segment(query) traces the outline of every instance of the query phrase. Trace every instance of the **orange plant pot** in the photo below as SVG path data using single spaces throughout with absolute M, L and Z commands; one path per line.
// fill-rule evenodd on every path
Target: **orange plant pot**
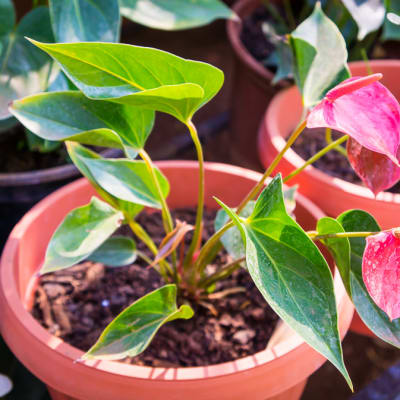
M 330 176 L 312 166 L 309 166 L 292 180 L 290 184 L 298 184 L 300 192 L 315 203 L 328 215 L 334 217 L 349 209 L 362 209 L 372 214 L 384 230 L 395 226 L 400 226 L 400 195 L 387 192 L 381 193 L 375 198 L 371 191 L 365 187 L 347 182 L 341 179 Z M 275 156 L 282 150 L 286 143 L 285 139 L 300 121 L 302 110 L 302 103 L 300 94 L 297 88 L 293 86 L 277 94 L 268 107 L 259 129 L 258 146 L 260 160 L 264 166 L 268 165 Z M 396 97 L 400 100 L 400 88 L 398 81 L 400 70 L 400 60 L 375 60 L 370 62 L 373 72 L 381 72 L 383 76 L 381 82 L 388 87 Z M 280 172 L 284 176 L 303 165 L 305 161 L 290 148 L 274 172 Z M 356 313 L 350 329 L 370 336 L 375 336 L 364 324 Z M 365 62 L 354 62 L 349 64 L 353 76 L 363 76 L 368 74 Z
M 308 376 L 324 363 L 325 358 L 310 347 L 294 332 L 263 351 L 251 356 L 222 364 L 191 368 L 157 368 L 129 365 L 113 361 L 95 361 L 75 362 L 83 353 L 47 332 L 29 313 L 37 280 L 35 274 L 41 266 L 49 239 L 59 223 L 70 210 L 88 202 L 95 192 L 84 178 L 64 187 L 46 198 L 29 211 L 11 233 L 2 256 L 0 268 L 0 325 L 1 333 L 14 354 L 37 376 L 48 385 L 53 400 L 133 400 L 156 400 L 161 399 L 180 400 L 189 398 L 193 400 L 241 400 L 245 399 L 260 400 L 294 400 L 300 397 Z M 237 167 L 214 163 L 206 163 L 206 179 L 205 202 L 208 207 L 217 208 L 213 194 L 231 206 L 237 205 L 241 199 L 260 178 L 260 174 Z M 168 201 L 172 208 L 197 205 L 198 166 L 194 161 L 166 161 L 157 164 L 170 181 L 171 191 Z M 345 292 L 339 276 L 335 274 L 335 291 L 338 304 L 341 338 L 347 332 L 353 313 L 353 307 Z M 296 217 L 305 229 L 313 229 L 317 219 L 324 215 L 317 207 L 302 195 L 297 196 Z

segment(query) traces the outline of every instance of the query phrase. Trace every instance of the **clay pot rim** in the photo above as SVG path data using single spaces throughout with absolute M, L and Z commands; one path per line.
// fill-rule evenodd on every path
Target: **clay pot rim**
M 281 91 L 273 97 L 267 109 L 261 124 L 258 137 L 258 146 L 259 158 L 263 160 L 264 146 L 268 135 L 274 147 L 280 152 L 287 143 L 280 129 L 280 125 L 276 117 L 278 109 L 284 108 L 287 99 L 298 93 L 297 86 L 292 86 Z M 357 197 L 376 201 L 382 203 L 382 207 L 387 203 L 400 203 L 400 194 L 396 194 L 388 192 L 380 192 L 376 198 L 373 194 L 367 187 L 348 182 L 340 178 L 331 176 L 311 165 L 308 165 L 305 170 L 314 179 L 325 181 L 329 185 Z M 292 148 L 287 150 L 284 156 L 295 168 L 299 168 L 304 164 L 305 160 L 298 155 Z M 381 66 L 392 66 L 400 69 L 400 60 L 373 60 L 369 62 L 378 69 Z M 350 66 L 358 67 L 365 66 L 363 60 L 349 63 Z
M 269 81 L 273 80 L 274 74 L 263 66 L 263 65 L 254 58 L 243 44 L 240 38 L 240 35 L 243 27 L 241 18 L 248 16 L 260 3 L 260 0 L 238 0 L 234 5 L 232 9 L 239 16 L 240 20 L 227 20 L 227 35 L 236 54 L 249 69 L 253 71 L 263 79 Z
M 0 187 L 30 186 L 45 183 L 67 179 L 79 175 L 79 171 L 74 164 L 64 164 L 66 165 L 57 166 L 44 169 L 23 172 L 5 173 L 0 173 Z M 121 151 L 117 149 L 107 149 L 99 153 L 105 157 L 113 157 Z
M 309 347 L 297 334 L 293 334 L 287 339 L 267 350 L 231 362 L 199 367 L 166 368 L 138 366 L 112 361 L 89 360 L 79 364 L 104 372 L 131 378 L 156 381 L 177 381 L 206 380 L 212 378 L 222 378 L 226 375 L 244 373 L 251 369 L 265 367 L 268 362 L 272 372 L 276 365 L 284 362 L 285 358 L 290 358 L 294 352 L 305 352 L 310 351 Z M 86 179 L 82 178 L 59 189 L 41 201 L 28 212 L 15 227 L 7 240 L 0 263 L 0 285 L 8 307 L 18 322 L 42 345 L 52 349 L 72 364 L 83 355 L 83 352 L 55 337 L 42 327 L 25 308 L 18 294 L 19 290 L 14 277 L 14 268 L 9 268 L 18 262 L 18 242 L 29 227 L 32 221 L 39 217 L 49 205 L 54 203 L 64 196 L 73 194 L 75 190 L 90 185 Z M 251 180 L 256 180 L 262 175 L 257 172 L 226 164 L 205 162 L 206 173 L 221 172 L 238 175 Z M 339 274 L 335 272 L 334 285 L 339 315 L 346 306 L 348 299 Z M 157 167 L 168 169 L 197 169 L 197 161 L 162 161 L 157 163 Z M 318 218 L 325 214 L 312 202 L 300 194 L 297 194 L 297 201 L 311 214 Z M 341 337 L 343 337 L 347 329 L 341 326 Z M 31 292 L 28 287 L 27 293 Z

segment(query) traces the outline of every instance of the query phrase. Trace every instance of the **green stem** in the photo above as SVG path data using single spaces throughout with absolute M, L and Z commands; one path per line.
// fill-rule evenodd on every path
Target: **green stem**
M 140 157 L 142 158 L 146 165 L 156 189 L 161 206 L 163 223 L 166 233 L 170 233 L 173 229 L 173 223 L 171 215 L 169 208 L 167 204 L 161 188 L 160 183 L 157 177 L 154 166 L 150 157 L 146 151 L 143 148 L 139 153 Z
M 198 202 L 196 218 L 194 231 L 192 240 L 188 251 L 185 258 L 184 265 L 186 269 L 190 264 L 191 264 L 195 250 L 199 240 L 201 232 L 201 228 L 203 216 L 204 204 L 204 159 L 202 147 L 196 128 L 190 119 L 186 124 L 188 128 L 196 150 L 198 160 L 199 170 Z
M 326 128 L 325 132 L 325 136 L 327 144 L 329 144 L 333 143 L 332 135 L 332 131 L 331 128 Z M 342 146 L 338 145 L 338 146 L 334 148 L 334 149 L 347 158 L 347 153 L 346 151 Z
M 365 48 L 363 46 L 360 50 L 361 55 L 366 65 L 366 67 L 368 75 L 374 74 L 373 73 L 367 53 Z
M 314 231 L 311 231 L 307 232 L 308 236 L 313 240 L 322 240 L 332 238 L 351 238 L 362 237 L 366 237 L 380 233 L 381 232 L 341 232 L 328 234 L 318 235 L 318 232 Z
M 301 133 L 306 127 L 306 120 L 304 120 L 294 131 L 287 140 L 286 144 L 279 154 L 275 158 L 267 169 L 263 175 L 260 180 L 253 188 L 243 200 L 238 207 L 236 213 L 239 214 L 250 200 L 254 199 L 263 187 L 266 179 L 269 177 L 281 160 L 286 152 L 292 145 Z
M 206 288 L 218 281 L 226 278 L 232 274 L 235 270 L 239 268 L 241 263 L 245 260 L 245 257 L 242 257 L 242 258 L 235 260 L 230 263 L 229 263 L 222 267 L 222 268 L 211 275 L 202 279 L 197 286 Z
M 313 156 L 306 161 L 302 166 L 295 170 L 290 173 L 289 175 L 284 178 L 283 182 L 285 183 L 287 182 L 298 174 L 302 171 L 309 165 L 310 165 L 316 161 L 328 152 L 347 140 L 348 140 L 349 136 L 345 135 L 330 144 L 318 152 Z

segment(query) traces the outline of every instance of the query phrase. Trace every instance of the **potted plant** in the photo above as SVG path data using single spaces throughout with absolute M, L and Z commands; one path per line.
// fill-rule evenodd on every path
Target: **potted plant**
M 396 298 L 386 295 L 390 288 L 381 282 L 382 270 L 390 263 L 391 268 L 398 268 L 397 262 L 390 257 L 397 248 L 397 229 L 382 232 L 372 216 L 360 210 L 351 210 L 336 218 L 321 217 L 311 231 L 308 223 L 302 229 L 291 215 L 290 192 L 285 204 L 281 175 L 265 183 L 287 149 L 281 152 L 262 175 L 232 167 L 204 163 L 202 150 L 192 116 L 215 95 L 223 84 L 223 72 L 207 64 L 186 60 L 155 49 L 118 44 L 93 43 L 46 44 L 33 41 L 36 45 L 56 59 L 80 92 L 41 93 L 12 103 L 11 112 L 25 125 L 42 138 L 47 138 L 54 122 L 67 126 L 59 139 L 65 141 L 71 158 L 88 180 L 70 185 L 44 200 L 15 228 L 2 256 L 0 302 L 3 318 L 1 328 L 5 340 L 29 368 L 33 369 L 54 391 L 54 399 L 62 392 L 73 398 L 131 398 L 132 393 L 142 398 L 162 398 L 167 391 L 171 398 L 183 398 L 189 392 L 201 398 L 211 398 L 217 390 L 221 398 L 299 398 L 307 375 L 319 366 L 324 356 L 336 366 L 352 387 L 343 361 L 338 324 L 343 335 L 351 314 L 346 297 L 340 287 L 340 279 L 364 319 L 385 340 L 398 346 L 388 330 L 397 338 Z M 159 368 L 147 368 L 112 362 L 127 356 L 140 357 L 161 326 L 176 319 L 191 319 L 194 309 L 205 308 L 213 315 L 219 314 L 211 300 L 243 292 L 235 283 L 222 291 L 220 283 L 241 269 L 243 262 L 259 291 L 272 308 L 297 335 L 292 334 L 273 348 L 274 360 L 269 362 L 270 350 L 228 363 L 198 368 L 176 368 L 163 365 Z M 24 309 L 23 298 L 28 309 L 32 306 L 33 291 L 39 287 L 38 275 L 60 272 L 88 258 L 114 267 L 131 261 L 138 256 L 162 277 L 162 285 L 129 305 L 106 328 L 96 343 L 84 354 L 44 330 Z M 199 162 L 166 162 L 155 166 L 144 149 L 155 111 L 167 112 L 186 125 L 197 151 Z M 138 220 L 144 207 L 160 209 L 160 224 L 167 234 L 158 246 Z M 106 160 L 82 145 L 100 142 L 123 147 L 126 158 Z M 213 200 L 220 206 L 215 222 L 216 230 L 203 242 L 204 206 Z M 193 225 L 172 219 L 170 206 L 197 206 Z M 374 77 L 369 80 L 356 80 L 346 89 L 353 93 L 366 87 L 388 92 Z M 321 241 L 332 254 L 339 271 L 334 277 L 314 241 Z M 139 240 L 137 246 L 132 239 L 112 236 L 120 225 L 127 225 Z M 308 202 L 302 198 L 295 217 L 304 222 L 311 216 Z M 223 246 L 231 258 L 226 262 L 210 268 Z M 288 147 L 300 133 L 306 122 L 291 134 Z M 46 365 L 36 354 L 47 355 L 52 362 Z M 387 94 L 380 99 L 382 107 L 392 100 Z M 94 115 L 102 115 L 104 124 L 93 123 Z M 272 370 L 281 371 L 272 379 L 264 379 Z M 235 209 L 228 207 L 218 196 L 224 197 Z M 361 273 L 362 262 L 364 271 L 365 285 Z M 185 244 L 188 232 L 193 233 Z M 371 129 L 373 138 L 379 134 Z M 55 368 L 63 373 L 53 374 Z
M 281 89 L 289 86 L 293 73 L 292 59 L 286 35 L 295 29 L 311 12 L 315 1 L 301 1 L 237 0 L 232 8 L 242 21 L 227 21 L 227 31 L 229 40 L 235 55 L 235 96 L 232 96 L 232 114 L 231 133 L 234 146 L 232 152 L 235 160 L 239 160 L 242 154 L 245 158 L 245 164 L 254 167 L 258 167 L 255 150 L 257 145 L 257 135 L 259 124 L 266 109 L 273 96 Z M 388 43 L 399 40 L 399 34 L 395 24 L 384 17 L 386 13 L 399 11 L 394 1 L 383 2 L 369 1 L 358 2 L 352 1 L 333 0 L 329 2 L 322 2 L 324 11 L 339 27 L 345 38 L 351 61 L 365 59 L 367 54 L 374 58 L 382 58 L 391 54 L 382 46 L 382 42 Z M 251 147 L 247 146 L 250 139 Z

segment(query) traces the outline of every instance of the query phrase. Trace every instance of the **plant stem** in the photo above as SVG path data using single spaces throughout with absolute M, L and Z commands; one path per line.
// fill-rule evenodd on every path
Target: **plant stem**
M 289 30 L 294 30 L 296 27 L 296 21 L 294 17 L 293 11 L 292 9 L 290 0 L 285 0 L 283 1 L 286 15 L 289 25 L 291 29 Z
M 219 280 L 224 279 L 231 275 L 234 271 L 240 267 L 240 263 L 244 261 L 245 257 L 240 258 L 229 263 L 222 267 L 222 268 L 211 275 L 200 280 L 199 285 L 197 286 L 206 288 L 210 286 Z
M 143 148 L 139 153 L 140 157 L 142 158 L 145 163 L 150 174 L 153 182 L 156 188 L 162 211 L 162 216 L 164 228 L 166 233 L 170 233 L 173 229 L 173 223 L 169 208 L 167 204 L 160 185 L 159 181 L 157 177 L 153 163 L 150 157 L 146 151 Z
M 306 126 L 306 120 L 304 120 L 293 132 L 288 139 L 285 146 L 281 151 L 275 158 L 265 172 L 260 180 L 253 188 L 243 200 L 238 207 L 236 211 L 238 215 L 243 209 L 249 201 L 256 197 L 259 192 L 263 187 L 266 179 L 269 177 L 281 160 L 286 152 L 291 146 L 302 132 Z
M 316 161 L 328 152 L 347 140 L 348 140 L 349 136 L 345 135 L 330 144 L 318 152 L 313 156 L 306 161 L 302 166 L 295 170 L 290 173 L 289 175 L 284 178 L 283 182 L 285 183 L 287 182 L 298 174 L 303 170 L 309 165 Z
M 332 136 L 332 132 L 331 128 L 326 128 L 325 132 L 325 136 L 327 144 L 331 144 L 333 141 Z M 345 149 L 342 147 L 338 145 L 338 146 L 333 149 L 337 151 L 339 151 L 338 152 L 346 157 L 347 157 L 347 153 Z
M 380 233 L 381 232 L 341 232 L 328 234 L 318 235 L 318 232 L 314 231 L 310 231 L 306 233 L 309 235 L 308 236 L 313 240 L 322 240 L 332 238 L 349 238 L 362 237 L 366 237 Z
M 373 73 L 367 53 L 365 47 L 362 47 L 360 50 L 361 55 L 366 65 L 366 67 L 368 75 L 374 74 Z
M 188 128 L 194 144 L 196 150 L 199 166 L 199 177 L 198 198 L 198 202 L 196 218 L 194 231 L 192 240 L 188 251 L 185 258 L 184 267 L 187 268 L 191 264 L 193 257 L 194 252 L 199 241 L 201 231 L 203 215 L 204 203 L 204 160 L 202 146 L 200 141 L 198 135 L 196 128 L 190 119 L 186 124 Z

